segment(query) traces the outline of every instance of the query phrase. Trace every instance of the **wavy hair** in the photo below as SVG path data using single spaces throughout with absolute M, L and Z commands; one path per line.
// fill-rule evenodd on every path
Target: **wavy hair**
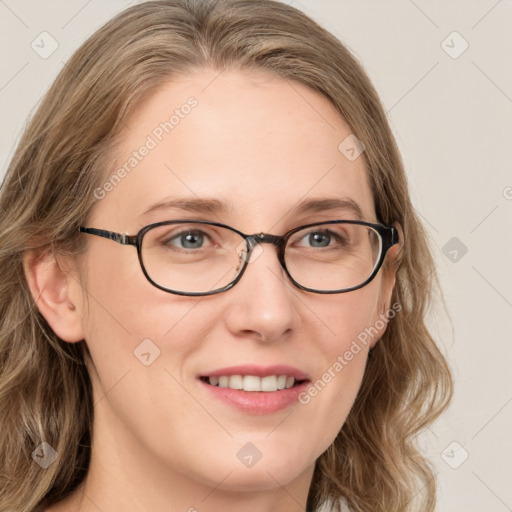
M 53 504 L 75 489 L 87 474 L 91 448 L 93 416 L 92 389 L 86 362 L 88 352 L 86 342 L 66 343 L 52 331 L 30 293 L 23 264 L 25 252 L 36 249 L 78 256 L 84 249 L 78 227 L 85 224 L 97 200 L 94 193 L 112 162 L 122 123 L 145 96 L 157 90 L 164 80 L 200 68 L 265 70 L 292 82 L 304 84 L 327 98 L 365 146 L 364 156 L 378 220 L 388 226 L 398 221 L 403 228 L 404 238 L 392 301 L 402 305 L 369 357 L 362 385 L 349 416 L 331 446 L 317 459 L 306 510 L 316 511 L 329 502 L 332 510 L 384 512 L 434 511 L 436 490 L 433 467 L 416 446 L 417 434 L 434 421 L 448 405 L 453 391 L 449 367 L 426 325 L 426 316 L 440 288 L 428 236 L 411 202 L 402 160 L 378 95 L 360 63 L 340 41 L 299 10 L 272 0 L 165 0 L 147 2 L 125 9 L 92 35 L 68 60 L 28 123 L 7 170 L 0 192 L 0 511 L 32 512 Z M 32 460 L 32 452 L 45 440 L 60 454 L 54 463 L 45 470 Z

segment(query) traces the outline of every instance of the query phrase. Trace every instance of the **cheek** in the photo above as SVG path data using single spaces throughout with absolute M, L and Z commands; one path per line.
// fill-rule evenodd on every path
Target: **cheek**
M 84 319 L 85 338 L 101 381 L 102 391 L 106 392 L 128 372 L 155 367 L 171 367 L 180 370 L 181 362 L 203 337 L 210 327 L 206 318 L 198 319 L 195 315 L 195 308 L 199 298 L 177 296 L 161 291 L 148 282 L 139 265 L 135 248 L 117 246 L 112 243 L 113 248 L 107 247 L 104 252 L 90 251 L 86 289 L 87 313 Z M 152 373 L 147 372 L 141 376 L 143 381 Z
M 197 445 L 198 425 L 205 425 L 205 412 L 183 385 L 187 386 L 187 362 L 206 337 L 216 316 L 201 314 L 197 298 L 178 297 L 159 290 L 147 282 L 139 267 L 134 270 L 118 268 L 115 273 L 106 264 L 99 272 L 89 275 L 88 286 L 89 315 L 86 322 L 85 337 L 92 359 L 90 373 L 94 391 L 95 409 L 100 425 L 111 424 L 111 432 L 123 437 L 123 443 L 130 444 L 133 433 L 156 458 L 161 450 L 165 455 L 173 454 L 176 465 L 186 467 L 190 456 L 185 448 L 182 454 L 176 447 L 177 439 L 184 447 Z M 214 428 L 215 424 L 211 421 L 208 428 Z M 211 466 L 215 467 L 215 460 L 211 459 Z
M 308 415 L 323 421 L 325 448 L 330 444 L 339 431 L 346 419 L 355 400 L 363 378 L 370 344 L 378 334 L 374 327 L 378 308 L 378 283 L 375 282 L 359 290 L 326 299 L 315 307 L 315 311 L 322 311 L 321 319 L 325 327 L 321 331 L 324 335 L 312 335 L 318 346 L 319 361 L 317 367 L 321 368 L 308 389 L 299 397 L 299 401 L 308 409 Z
M 358 290 L 343 294 L 322 296 L 312 307 L 323 325 L 323 331 L 325 335 L 320 338 L 323 353 L 334 359 L 341 353 L 350 349 L 354 342 L 364 348 L 368 348 L 375 336 L 379 336 L 372 327 L 376 324 L 378 317 L 380 283 L 377 278 L 368 285 Z

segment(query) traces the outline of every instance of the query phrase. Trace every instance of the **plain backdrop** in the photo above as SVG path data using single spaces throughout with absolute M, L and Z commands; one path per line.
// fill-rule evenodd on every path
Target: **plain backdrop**
M 439 511 L 512 511 L 512 390 L 510 372 L 512 357 L 512 179 L 510 147 L 512 143 L 512 75 L 510 65 L 512 53 L 512 4 L 511 0 L 436 1 L 418 0 L 294 0 L 289 3 L 305 12 L 334 34 L 359 58 L 378 90 L 405 161 L 413 201 L 430 234 L 451 319 L 440 312 L 431 315 L 429 325 L 451 365 L 456 380 L 455 398 L 448 412 L 421 437 L 420 442 L 436 469 L 439 486 Z M 0 5 L 0 46 L 2 54 L 0 76 L 0 179 L 3 175 L 27 118 L 73 51 L 111 16 L 136 2 L 85 0 L 55 1 L 1 0 Z

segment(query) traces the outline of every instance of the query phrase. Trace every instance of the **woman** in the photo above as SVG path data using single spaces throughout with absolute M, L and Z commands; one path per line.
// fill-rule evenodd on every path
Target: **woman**
M 24 133 L 4 180 L 0 198 L 0 351 L 1 510 L 60 512 L 110 510 L 268 511 L 309 510 L 394 511 L 435 510 L 435 483 L 430 465 L 413 444 L 416 435 L 443 412 L 451 396 L 451 374 L 423 320 L 437 279 L 425 233 L 410 201 L 402 162 L 379 99 L 364 70 L 341 43 L 298 10 L 274 1 L 166 1 L 142 3 L 121 13 L 90 37 L 64 67 Z

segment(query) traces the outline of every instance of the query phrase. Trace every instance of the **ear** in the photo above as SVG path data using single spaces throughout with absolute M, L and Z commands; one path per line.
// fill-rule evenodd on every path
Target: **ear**
M 391 307 L 391 300 L 396 279 L 396 274 L 400 265 L 400 261 L 402 256 L 404 244 L 404 239 L 403 230 L 400 224 L 396 222 L 394 225 L 398 232 L 399 238 L 398 244 L 396 244 L 389 249 L 386 256 L 382 271 L 380 298 L 379 302 L 380 306 L 379 314 L 388 316 L 385 314 Z M 372 348 L 384 333 L 387 326 L 380 335 L 371 345 Z
M 394 245 L 388 250 L 383 267 L 381 295 L 382 301 L 382 313 L 384 313 L 390 309 L 391 305 L 391 300 L 392 294 L 396 280 L 396 276 L 403 254 L 404 242 L 404 238 L 402 226 L 396 221 L 394 225 L 398 232 L 398 243 Z
M 82 310 L 81 306 L 82 288 L 78 279 L 78 274 L 71 261 L 62 256 L 57 254 L 54 248 L 47 246 L 43 249 L 27 251 L 23 257 L 23 267 L 30 291 L 39 310 L 57 336 L 61 339 L 68 342 L 77 342 L 85 339 L 82 325 Z

